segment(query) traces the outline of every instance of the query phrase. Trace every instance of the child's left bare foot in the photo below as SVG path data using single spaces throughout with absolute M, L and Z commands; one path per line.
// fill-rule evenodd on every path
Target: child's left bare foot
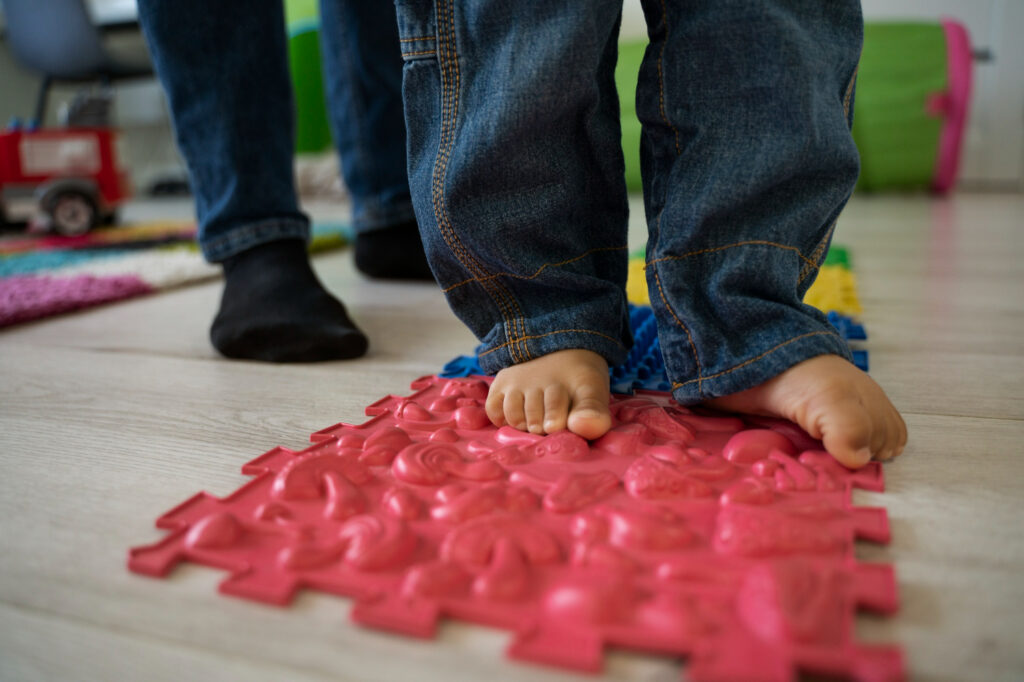
M 588 350 L 570 349 L 555 352 L 499 371 L 490 388 L 486 403 L 487 414 L 495 425 L 500 426 L 507 424 L 521 430 L 537 434 L 552 433 L 566 428 L 584 438 L 593 439 L 604 435 L 611 427 L 608 363 L 598 354 Z
M 736 412 L 782 417 L 797 423 L 812 436 L 822 440 L 826 449 L 841 463 L 852 468 L 863 466 L 872 459 L 887 460 L 900 454 L 906 444 L 907 430 L 901 417 L 878 384 L 866 374 L 839 356 L 823 355 L 802 362 L 763 384 L 735 394 L 707 401 L 706 405 Z

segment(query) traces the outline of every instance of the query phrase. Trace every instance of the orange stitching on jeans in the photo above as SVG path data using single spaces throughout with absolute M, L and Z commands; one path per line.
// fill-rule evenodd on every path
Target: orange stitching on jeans
M 859 64 L 855 68 L 847 87 L 843 102 L 844 112 L 848 120 L 852 95 L 859 69 Z
M 511 344 L 520 342 L 524 340 L 530 340 L 542 338 L 556 334 L 571 333 L 585 333 L 599 336 L 613 342 L 624 349 L 624 345 L 618 340 L 608 335 L 596 331 L 584 329 L 566 329 L 564 330 L 558 330 L 537 335 L 532 335 L 509 341 L 483 352 L 478 354 L 479 357 L 489 354 Z
M 798 285 L 802 283 L 804 279 L 820 267 L 821 260 L 825 254 L 826 248 L 837 224 L 837 219 L 831 225 L 823 238 L 819 243 L 812 255 L 813 264 L 805 264 L 801 270 L 798 279 Z
M 757 246 L 772 246 L 795 252 L 803 261 L 812 265 L 812 267 L 818 267 L 815 263 L 802 254 L 798 248 L 774 242 L 761 240 L 750 240 L 732 244 L 693 251 L 677 256 L 667 256 L 650 261 L 646 263 L 645 268 L 660 262 L 671 260 L 680 260 L 693 256 L 706 254 L 729 249 L 736 247 L 752 245 Z
M 494 288 L 506 304 L 511 303 L 518 313 L 519 317 L 512 316 L 516 334 L 521 338 L 525 338 L 525 316 L 517 301 L 510 291 L 499 282 L 494 282 Z M 449 27 L 452 49 L 455 54 L 454 64 L 456 86 L 454 92 L 455 111 L 457 111 L 459 86 L 461 79 L 461 73 L 458 60 L 454 29 L 454 2 L 449 2 Z M 468 252 L 455 234 L 453 228 L 449 225 L 453 235 L 466 255 L 474 262 L 482 273 L 486 273 L 486 269 Z M 524 351 L 527 360 L 532 359 L 532 354 L 527 347 L 520 348 L 517 344 L 515 350 L 515 355 L 522 357 Z
M 591 249 L 584 253 L 575 257 L 560 262 L 543 264 L 533 275 L 521 275 L 514 273 L 496 273 L 483 278 L 473 278 L 462 281 L 452 285 L 442 290 L 442 293 L 446 293 L 454 289 L 470 283 L 483 281 L 500 277 L 506 277 L 523 280 L 529 280 L 534 279 L 540 275 L 542 271 L 550 267 L 558 267 L 578 261 L 594 253 L 608 251 L 619 251 L 628 249 L 628 246 L 619 246 L 615 247 L 602 247 Z
M 458 92 L 460 84 L 460 75 L 457 52 L 455 48 L 454 15 L 453 3 L 449 2 L 447 18 L 442 11 L 438 13 L 438 34 L 441 35 L 444 18 L 448 19 L 447 40 L 439 40 L 443 44 L 444 52 L 441 62 L 443 80 L 448 81 L 449 87 L 445 89 L 442 111 L 442 131 L 435 168 L 432 191 L 434 207 L 439 229 L 446 242 L 457 258 L 470 273 L 478 277 L 486 276 L 486 269 L 467 251 L 454 231 L 443 202 L 444 181 L 454 139 L 455 125 L 458 109 Z M 497 306 L 507 329 L 511 318 L 518 330 L 521 321 L 513 319 L 503 287 L 483 284 L 483 288 L 488 292 Z M 509 349 L 514 361 L 518 362 L 517 349 Z
M 816 331 L 807 333 L 793 338 L 783 342 L 766 351 L 760 355 L 743 362 L 729 369 L 708 376 L 690 380 L 686 382 L 672 384 L 673 389 L 679 388 L 697 382 L 699 383 L 705 380 L 711 380 L 742 368 L 763 358 L 773 352 L 789 344 L 799 340 L 813 336 L 822 335 L 836 335 L 832 332 L 826 331 Z M 698 384 L 698 391 L 700 389 Z
M 698 372 L 698 394 L 701 390 L 702 368 L 694 341 L 688 328 L 680 319 L 668 302 L 662 286 L 659 274 L 656 267 L 654 273 L 655 279 L 662 302 L 665 307 L 675 320 L 678 325 L 684 332 L 687 336 Z
M 525 316 L 514 296 L 499 282 L 494 282 L 494 288 L 502 298 L 505 305 L 511 303 L 518 313 L 519 317 L 512 316 L 516 331 L 515 333 L 521 337 L 525 336 Z M 458 59 L 454 27 L 454 2 L 449 2 L 449 31 L 451 38 L 451 44 L 454 55 L 453 65 L 455 72 L 454 105 L 457 113 L 459 88 L 461 81 L 461 72 Z M 465 248 L 449 223 L 449 228 L 466 255 L 474 262 L 482 273 L 486 273 L 486 269 Z M 515 345 L 515 354 L 522 357 L 525 350 L 526 360 L 532 359 L 532 355 L 528 348 L 521 348 Z M 454 138 L 454 126 L 451 134 Z
M 665 84 L 663 72 L 663 63 L 664 53 L 668 39 L 668 24 L 666 3 L 665 0 L 661 0 L 663 14 L 664 36 L 657 64 L 659 80 L 659 102 L 660 112 L 664 121 L 673 132 L 674 136 L 674 140 L 677 156 L 681 154 L 678 130 L 672 125 L 667 116 L 665 106 Z
M 440 46 L 443 50 L 442 57 L 439 61 L 442 80 L 442 116 L 439 146 L 432 179 L 432 198 L 436 220 L 443 239 L 463 266 L 473 275 L 478 271 L 468 262 L 450 231 L 450 225 L 443 201 L 443 187 L 450 151 L 449 147 L 454 138 L 454 125 L 453 114 L 454 102 L 451 71 L 451 50 L 449 41 L 439 40 Z M 503 301 L 499 300 L 489 291 L 507 325 L 509 319 Z M 438 12 L 438 35 L 442 33 L 444 17 L 443 13 Z
M 412 52 L 403 52 L 402 55 L 404 57 L 433 54 L 436 54 L 436 48 L 431 50 L 420 51 Z
M 422 41 L 427 41 L 436 40 L 435 36 L 422 36 L 420 37 L 415 37 L 400 39 L 400 43 L 404 43 Z
M 454 70 L 457 65 L 457 55 L 454 50 L 454 30 L 453 7 L 449 5 L 448 41 L 443 41 L 444 51 L 443 68 L 450 86 L 446 89 L 442 115 L 448 125 L 442 125 L 442 135 L 439 151 L 440 174 L 435 173 L 433 190 L 435 201 L 435 211 L 439 216 L 439 227 L 446 242 L 457 258 L 470 273 L 479 275 L 486 272 L 466 251 L 454 231 L 443 205 L 443 180 L 447 170 L 447 164 L 454 139 L 455 118 L 457 114 L 457 81 L 453 86 Z M 510 319 L 509 309 L 504 299 L 493 288 L 483 287 L 495 302 L 507 327 Z M 441 26 L 445 14 L 439 14 L 439 33 Z
M 828 229 L 824 237 L 818 244 L 811 256 L 812 263 L 806 264 L 801 270 L 798 280 L 798 285 L 804 281 L 810 274 L 819 268 L 826 251 L 829 242 L 837 224 L 837 220 L 835 220 Z M 843 99 L 843 107 L 845 119 L 849 122 L 851 101 L 859 68 L 859 63 L 849 80 Z
M 834 220 L 824 236 L 815 249 L 811 256 L 812 263 L 805 264 L 800 273 L 798 279 L 798 285 L 802 283 L 810 274 L 820 268 L 821 262 L 824 256 L 829 242 L 837 224 L 837 220 Z M 843 99 L 843 105 L 844 115 L 849 123 L 849 119 L 851 102 L 854 89 L 859 68 L 859 63 L 849 80 Z

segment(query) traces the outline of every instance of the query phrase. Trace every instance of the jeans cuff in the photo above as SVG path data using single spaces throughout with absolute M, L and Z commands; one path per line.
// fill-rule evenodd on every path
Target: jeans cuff
M 199 242 L 203 255 L 208 262 L 214 263 L 219 262 L 259 245 L 288 238 L 298 238 L 308 243 L 310 234 L 309 220 L 302 218 L 271 218 L 236 226 L 223 232 L 214 238 L 200 236 Z
M 673 397 L 682 405 L 691 405 L 713 398 L 729 395 L 758 386 L 805 360 L 822 355 L 837 355 L 852 362 L 852 355 L 846 341 L 832 331 L 821 330 L 803 334 L 756 353 L 730 368 L 698 378 L 681 379 L 673 378 Z
M 481 367 L 487 374 L 494 374 L 504 368 L 561 350 L 574 349 L 590 350 L 600 355 L 608 362 L 610 367 L 624 363 L 629 349 L 620 341 L 600 331 L 575 328 L 530 334 L 520 340 L 514 340 L 493 346 L 486 344 L 480 348 L 479 361 Z

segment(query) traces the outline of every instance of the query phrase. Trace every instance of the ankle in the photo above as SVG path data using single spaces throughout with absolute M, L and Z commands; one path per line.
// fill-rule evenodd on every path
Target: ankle
M 258 244 L 227 258 L 221 262 L 225 276 L 229 277 L 234 273 L 254 266 L 262 268 L 299 263 L 308 263 L 308 254 L 305 241 L 298 238 L 286 238 Z
M 415 220 L 391 226 L 357 234 L 355 239 L 354 250 L 356 268 L 364 274 L 372 278 L 427 280 L 433 280 Z

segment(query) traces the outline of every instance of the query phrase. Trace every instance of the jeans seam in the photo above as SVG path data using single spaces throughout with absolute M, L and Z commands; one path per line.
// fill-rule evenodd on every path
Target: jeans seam
M 665 106 L 665 82 L 663 70 L 663 61 L 669 33 L 666 0 L 661 0 L 661 4 L 663 13 L 662 18 L 664 29 L 664 34 L 657 64 L 658 68 L 659 86 L 659 107 L 661 115 L 667 126 L 672 130 L 674 137 L 674 143 L 677 156 L 681 155 L 678 130 L 675 127 L 668 119 Z
M 677 158 L 681 155 L 678 131 L 668 118 L 665 103 L 666 99 L 664 70 L 663 63 L 669 35 L 669 27 L 666 0 L 661 0 L 663 31 L 662 42 L 659 52 L 657 65 L 659 94 L 659 112 L 663 120 L 673 134 L 674 145 Z M 659 272 L 655 266 L 654 271 L 654 278 L 663 304 L 674 320 L 687 337 L 698 374 L 698 379 L 702 376 L 703 370 L 692 334 L 688 328 L 682 321 L 669 303 L 663 289 Z M 657 232 L 658 238 L 655 245 L 655 253 L 660 242 L 662 217 L 668 200 L 669 183 L 665 181 L 665 192 L 660 210 L 657 219 Z M 698 392 L 701 390 L 701 384 L 698 380 Z M 663 259 L 657 259 L 650 264 L 659 262 Z
M 801 284 L 809 275 L 819 270 L 826 251 L 826 244 L 828 244 L 837 224 L 837 220 L 834 220 L 824 236 L 812 254 L 812 260 L 804 264 L 800 271 L 797 284 Z
M 435 217 L 442 236 L 457 259 L 472 274 L 479 277 L 488 273 L 468 252 L 455 233 L 444 205 L 444 181 L 454 139 L 455 120 L 458 109 L 458 59 L 454 44 L 454 4 L 449 0 L 447 10 L 448 17 L 444 17 L 444 3 L 439 1 L 436 7 L 439 56 L 443 95 L 441 129 L 438 153 L 433 171 L 432 191 Z M 490 286 L 482 282 L 482 286 L 496 304 L 503 319 L 507 335 L 511 326 L 508 302 L 500 286 Z M 515 363 L 521 361 L 515 348 L 510 346 L 509 353 Z M 448 19 L 447 35 L 444 35 L 444 18 Z
M 808 258 L 796 247 L 775 242 L 763 240 L 748 240 L 726 245 L 691 251 L 680 255 L 666 256 L 652 260 L 645 264 L 645 268 L 660 262 L 674 260 L 680 260 L 694 256 L 712 253 L 742 246 L 771 246 L 796 253 L 804 262 L 812 267 L 817 267 L 817 264 L 812 260 Z
M 525 335 L 525 326 L 524 315 L 509 291 L 498 282 L 494 282 L 494 290 L 502 301 L 502 307 L 510 312 L 513 306 L 518 310 L 520 317 L 516 318 L 513 314 L 509 313 L 505 320 L 506 326 L 510 317 L 514 326 L 513 337 Z M 461 71 L 459 66 L 455 33 L 454 8 L 454 0 L 449 0 L 448 9 L 449 20 L 448 27 L 451 49 L 454 56 L 452 63 L 454 69 L 456 86 L 453 90 L 453 110 L 457 113 L 459 102 L 459 85 L 461 81 Z M 474 263 L 481 274 L 487 275 L 487 269 L 470 253 L 457 237 L 454 232 L 454 228 L 449 223 L 449 229 L 466 256 Z M 517 345 L 510 346 L 510 356 L 514 355 L 511 349 L 515 348 L 515 354 L 522 358 L 521 348 Z M 455 121 L 457 114 L 453 112 L 452 117 L 453 121 L 451 133 L 452 145 L 454 140 Z M 488 286 L 481 284 L 487 291 Z
M 478 354 L 478 357 L 482 357 L 512 344 L 525 340 L 532 340 L 546 337 L 558 334 L 571 333 L 583 333 L 595 335 L 610 340 L 621 348 L 625 348 L 621 341 L 601 332 L 585 329 L 563 329 L 536 335 L 524 336 L 512 341 L 508 341 Z
M 811 256 L 811 263 L 804 265 L 799 275 L 798 281 L 798 285 L 802 283 L 808 276 L 820 268 L 823 259 L 826 251 L 826 246 L 829 242 L 837 224 L 837 219 L 831 225 L 822 239 L 818 244 Z M 859 69 L 859 63 L 855 68 L 849 80 L 843 99 L 843 104 L 844 116 L 848 123 L 850 122 L 850 114 L 851 100 Z
M 402 52 L 402 57 L 407 57 L 427 55 L 436 54 L 436 49 L 427 50 L 410 52 Z
M 702 390 L 703 370 L 692 334 L 688 328 L 679 317 L 669 303 L 663 289 L 658 269 L 654 267 L 654 277 L 663 304 L 678 325 L 683 331 L 687 337 L 698 373 L 698 394 L 702 396 Z
M 445 41 L 443 18 L 444 7 L 439 5 L 437 28 L 438 36 L 438 48 L 444 50 L 438 54 L 442 77 L 442 87 L 445 91 L 442 108 L 442 132 L 433 180 L 433 193 L 435 214 L 442 236 L 455 256 L 471 274 L 478 270 L 485 272 L 474 259 L 470 259 L 454 233 L 444 209 L 443 192 L 443 184 L 447 169 L 447 163 L 451 152 L 450 148 L 454 143 L 455 116 L 452 112 L 457 112 L 457 88 L 452 86 L 451 81 L 454 75 L 454 66 L 448 54 L 454 51 L 453 43 L 453 19 L 448 27 L 449 39 Z M 485 292 L 489 294 L 497 306 L 507 329 L 509 325 L 508 305 L 491 289 L 482 284 Z M 450 13 L 454 14 L 453 6 L 449 2 Z M 444 73 L 449 73 L 448 78 L 444 78 Z M 444 88 L 446 80 L 449 86 Z
M 504 272 L 492 274 L 482 278 L 475 278 L 467 279 L 452 285 L 442 290 L 443 294 L 465 285 L 475 282 L 480 282 L 501 277 L 507 277 L 522 280 L 531 280 L 536 278 L 546 269 L 550 267 L 560 267 L 581 260 L 589 255 L 600 252 L 628 250 L 627 245 L 612 247 L 600 247 L 589 250 L 577 256 L 558 262 L 546 263 L 542 265 L 531 275 L 522 275 L 515 273 Z
M 432 41 L 436 40 L 436 36 L 420 36 L 418 37 L 403 38 L 398 41 L 401 43 L 405 43 L 423 41 Z
M 698 394 L 701 390 L 700 387 L 702 382 L 718 378 L 752 364 L 762 359 L 785 346 L 805 338 L 822 335 L 831 336 L 839 338 L 834 332 L 826 331 L 815 331 L 796 336 L 780 343 L 757 356 L 749 359 L 730 368 L 705 377 L 700 377 L 684 382 L 672 382 L 672 389 L 675 390 L 698 381 Z
M 859 63 L 854 69 L 853 73 L 850 79 L 843 100 L 844 114 L 848 120 L 849 119 L 850 107 L 852 95 L 857 76 L 859 69 Z
M 516 336 L 526 337 L 525 315 L 511 291 L 499 282 L 494 282 L 494 288 L 502 299 L 505 305 L 511 304 L 510 308 L 514 307 L 519 316 L 511 315 L 515 329 L 510 340 L 515 340 Z M 456 86 L 453 91 L 454 110 L 458 112 L 459 96 L 459 86 L 461 79 L 461 72 L 458 59 L 454 15 L 454 0 L 449 0 L 449 31 L 451 48 L 454 55 L 453 63 L 455 74 Z M 454 229 L 449 223 L 449 228 L 468 258 L 474 262 L 481 273 L 486 275 L 487 271 L 465 247 L 454 233 Z M 523 344 L 510 347 L 510 356 L 512 355 L 511 348 L 514 347 L 517 355 L 522 358 L 525 351 L 525 359 L 529 360 L 533 358 L 527 344 Z M 453 115 L 453 123 L 451 136 L 454 141 L 454 120 L 457 116 Z

